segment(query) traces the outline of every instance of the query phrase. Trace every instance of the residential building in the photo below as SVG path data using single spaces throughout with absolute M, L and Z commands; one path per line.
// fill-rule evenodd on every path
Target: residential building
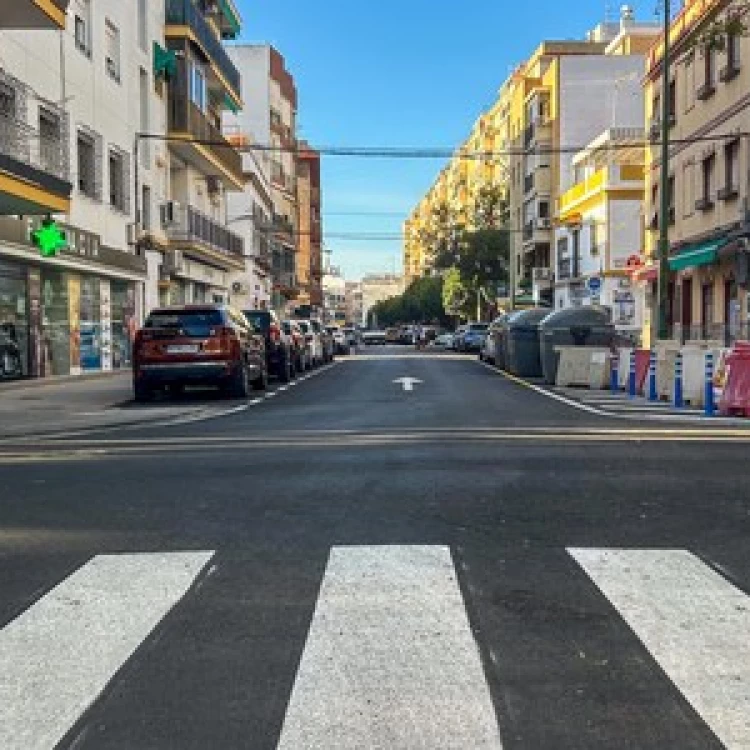
M 750 38 L 741 34 L 724 38 L 723 50 L 695 47 L 695 41 L 709 24 L 726 17 L 728 3 L 719 0 L 687 1 L 672 23 L 670 64 L 668 92 L 662 91 L 663 38 L 649 52 L 645 85 L 647 123 L 655 139 L 647 154 L 646 187 L 648 205 L 646 215 L 648 225 L 647 254 L 649 262 L 644 279 L 653 308 L 644 328 L 644 339 L 652 342 L 657 332 L 657 276 L 656 255 L 660 223 L 667 221 L 669 242 L 668 319 L 669 335 L 678 341 L 699 340 L 726 343 L 748 335 L 748 267 L 750 143 L 747 137 L 750 127 Z M 668 185 L 661 185 L 659 139 L 662 97 L 667 95 L 670 107 L 669 136 L 673 144 L 670 149 Z M 661 191 L 667 189 L 669 207 L 667 217 L 659 215 Z
M 534 298 L 563 307 L 571 303 L 582 287 L 581 278 L 577 276 L 559 277 L 559 264 L 565 269 L 566 260 L 557 254 L 557 239 L 563 240 L 566 230 L 556 231 L 556 212 L 561 194 L 574 187 L 580 174 L 573 165 L 576 154 L 610 128 L 641 128 L 644 109 L 641 84 L 645 50 L 657 33 L 656 24 L 636 24 L 631 10 L 624 6 L 620 23 L 602 23 L 580 41 L 544 41 L 513 76 L 511 114 L 511 127 L 514 150 L 511 159 L 510 211 L 514 242 L 514 283 L 517 295 L 532 293 Z M 637 244 L 632 251 L 638 253 L 642 248 Z
M 641 268 L 643 240 L 644 162 L 645 155 L 643 145 L 646 132 L 641 128 L 616 128 L 607 130 L 573 158 L 573 185 L 559 196 L 556 215 L 558 225 L 555 230 L 555 304 L 556 308 L 597 304 L 609 306 L 613 313 L 613 321 L 620 332 L 637 340 L 641 331 L 646 300 L 642 289 L 633 284 L 629 271 Z M 534 278 L 534 294 L 539 297 L 539 278 Z
M 363 302 L 361 281 L 346 281 L 345 290 L 345 311 L 347 324 L 352 325 L 360 325 L 363 319 Z
M 163 40 L 164 8 L 162 3 L 123 4 L 110 0 L 37 1 L 15 0 L 0 9 L 0 317 L 3 377 L 41 377 L 121 368 L 130 365 L 131 339 L 146 309 L 147 258 L 134 243 L 135 198 L 133 185 L 135 134 L 140 131 L 165 132 L 152 73 L 155 44 Z M 44 217 L 51 217 L 66 234 L 67 246 L 48 256 L 32 245 L 32 233 Z M 148 164 L 139 164 L 144 214 L 154 215 L 159 201 L 155 146 Z
M 297 156 L 297 196 L 299 211 L 299 229 L 297 263 L 297 273 L 300 290 L 300 303 L 312 306 L 313 310 L 320 309 L 323 303 L 323 291 L 321 281 L 323 276 L 322 261 L 321 171 L 320 153 L 311 148 L 305 141 L 300 141 Z
M 403 294 L 405 288 L 404 277 L 400 275 L 390 274 L 371 274 L 366 276 L 361 280 L 362 312 L 362 316 L 361 321 L 354 321 L 366 326 L 369 313 L 372 307 L 379 302 Z
M 322 315 L 324 323 L 342 325 L 347 322 L 346 293 L 347 283 L 339 268 L 333 266 L 328 268 L 322 278 L 322 292 L 323 296 Z
M 222 41 L 233 38 L 240 32 L 241 20 L 233 0 L 210 4 L 202 0 L 165 0 L 165 45 L 173 61 L 172 70 L 165 71 L 167 82 L 156 83 L 164 93 L 167 113 L 167 152 L 155 154 L 159 178 L 167 187 L 168 197 L 163 205 L 160 218 L 167 242 L 162 263 L 155 270 L 159 277 L 158 299 L 148 300 L 162 304 L 230 301 L 232 280 L 245 272 L 245 248 L 243 235 L 227 224 L 227 192 L 244 190 L 246 179 L 241 156 L 222 132 L 222 115 L 225 110 L 238 111 L 243 105 L 241 76 Z M 144 215 L 141 223 L 145 229 L 148 223 Z
M 297 276 L 297 259 L 299 228 L 296 167 L 297 138 L 296 134 L 297 92 L 293 77 L 286 68 L 282 55 L 269 44 L 234 44 L 228 48 L 229 57 L 242 73 L 244 97 L 253 104 L 239 118 L 225 112 L 224 121 L 225 131 L 231 133 L 233 128 L 252 135 L 255 143 L 269 154 L 271 192 L 273 211 L 269 228 L 272 284 L 271 305 L 284 314 L 291 313 L 300 292 Z

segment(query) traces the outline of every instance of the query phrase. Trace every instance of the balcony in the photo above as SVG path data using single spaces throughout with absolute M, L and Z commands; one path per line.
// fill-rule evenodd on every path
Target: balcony
M 200 258 L 226 269 L 236 269 L 240 270 L 244 268 L 244 242 L 241 236 L 231 231 L 205 214 L 190 206 L 182 206 L 177 212 L 167 229 L 170 246 L 194 253 Z
M 204 113 L 180 91 L 179 85 L 171 85 L 168 106 L 168 127 L 170 139 L 169 146 L 183 159 L 204 174 L 218 178 L 231 190 L 242 190 L 245 183 L 241 156 L 223 135 L 220 129 L 213 125 Z M 180 76 L 184 71 L 184 63 L 180 68 Z
M 0 215 L 40 215 L 69 212 L 72 186 L 69 181 L 69 146 L 67 134 L 67 115 L 61 111 L 49 111 L 44 133 L 18 118 L 0 115 Z M 4 77 L 0 70 L 0 82 L 10 85 L 17 91 L 23 85 L 13 79 Z M 27 96 L 34 96 L 32 91 L 24 91 Z
M 44 29 L 61 30 L 66 28 L 66 16 L 69 0 L 6 0 L 0 3 L 0 29 L 14 29 L 18 30 L 37 29 Z
M 165 35 L 166 39 L 187 38 L 201 48 L 205 57 L 211 62 L 214 72 L 227 92 L 233 97 L 238 106 L 241 102 L 241 76 L 210 24 L 196 6 L 192 0 L 165 0 Z
M 711 81 L 707 81 L 698 88 L 696 92 L 696 98 L 699 100 L 704 101 L 710 98 L 715 93 L 716 89 L 715 85 Z
M 636 164 L 626 164 L 622 165 L 614 164 L 600 169 L 579 182 L 562 194 L 558 201 L 558 211 L 561 219 L 566 219 L 584 201 L 592 196 L 607 190 L 625 190 L 642 191 L 645 177 L 644 167 Z
M 737 199 L 739 196 L 739 190 L 738 186 L 729 184 L 719 189 L 717 193 L 717 199 L 720 201 L 729 201 Z
M 695 208 L 697 211 L 706 212 L 712 210 L 714 207 L 714 203 L 709 197 L 705 196 L 696 200 L 695 204 Z
M 719 80 L 725 83 L 727 83 L 737 77 L 740 73 L 740 66 L 736 60 L 731 60 L 719 71 Z

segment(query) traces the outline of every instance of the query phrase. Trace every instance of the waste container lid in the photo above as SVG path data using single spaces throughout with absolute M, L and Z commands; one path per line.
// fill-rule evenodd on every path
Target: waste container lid
M 505 321 L 504 325 L 509 329 L 528 328 L 536 328 L 543 319 L 550 315 L 550 308 L 532 308 L 514 313 Z
M 553 312 L 546 316 L 540 323 L 540 327 L 547 330 L 556 329 L 564 329 L 577 326 L 600 327 L 606 327 L 611 325 L 610 318 L 610 311 L 606 308 L 595 306 L 569 308 Z

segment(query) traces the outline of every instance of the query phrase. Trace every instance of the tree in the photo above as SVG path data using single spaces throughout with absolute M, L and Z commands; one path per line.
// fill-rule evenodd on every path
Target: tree
M 504 187 L 497 185 L 486 185 L 481 187 L 472 205 L 473 226 L 478 230 L 487 230 L 507 227 L 509 218 L 507 192 Z
M 469 309 L 471 298 L 469 290 L 464 283 L 458 268 L 454 267 L 447 270 L 443 277 L 442 300 L 443 306 L 447 314 L 462 317 L 468 317 L 470 313 Z
M 368 322 L 372 323 L 376 318 L 378 326 L 383 327 L 419 322 L 426 324 L 430 323 L 443 325 L 448 321 L 443 306 L 443 279 L 438 275 L 416 279 L 412 282 L 402 295 L 388 299 L 378 303 L 370 310 Z

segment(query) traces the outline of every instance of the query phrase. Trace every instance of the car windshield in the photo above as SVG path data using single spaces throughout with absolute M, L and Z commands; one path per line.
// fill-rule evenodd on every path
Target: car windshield
M 485 323 L 475 323 L 470 326 L 470 330 L 473 332 L 483 332 L 488 329 L 489 325 Z
M 220 310 L 192 310 L 190 311 L 167 311 L 151 313 L 147 319 L 144 327 L 148 329 L 163 329 L 173 330 L 181 335 L 196 337 L 206 337 L 217 327 L 223 325 L 224 319 Z
M 302 332 L 306 334 L 310 333 L 312 329 L 311 328 L 308 322 L 304 321 L 298 321 L 297 324 Z

